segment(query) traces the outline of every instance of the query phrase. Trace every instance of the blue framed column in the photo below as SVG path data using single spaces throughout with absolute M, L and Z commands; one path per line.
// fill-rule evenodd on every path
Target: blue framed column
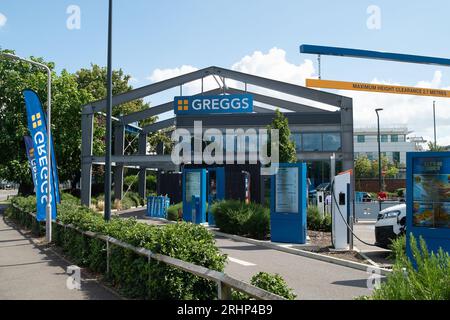
M 302 163 L 281 163 L 276 174 L 271 177 L 271 213 L 270 217 L 271 233 L 271 241 L 275 242 L 305 244 L 306 240 L 307 227 L 306 222 L 307 209 L 306 204 L 306 183 L 306 164 Z
M 182 182 L 183 212 L 183 221 L 197 223 L 195 224 L 206 223 L 206 169 L 184 169 L 183 172 Z M 193 196 L 198 198 L 198 207 L 193 200 Z M 196 210 L 195 217 L 195 221 L 193 221 L 193 216 L 192 214 L 194 208 Z
M 217 167 L 213 168 L 209 168 L 207 177 L 208 183 L 207 189 L 208 197 L 208 225 L 215 225 L 215 221 L 214 216 L 210 210 L 212 205 L 215 201 L 219 201 L 225 199 L 225 167 Z M 211 185 L 211 172 L 215 172 L 215 191 L 211 190 L 212 186 Z

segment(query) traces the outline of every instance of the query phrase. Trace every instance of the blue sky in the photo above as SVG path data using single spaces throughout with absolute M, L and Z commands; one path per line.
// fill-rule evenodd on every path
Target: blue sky
M 114 0 L 114 67 L 123 69 L 137 80 L 133 85 L 140 86 L 152 82 L 148 77 L 157 69 L 174 69 L 184 65 L 198 68 L 214 65 L 229 68 L 249 55 L 254 70 L 260 70 L 253 54 L 260 50 L 266 56 L 273 47 L 284 51 L 286 62 L 293 66 L 301 66 L 306 58 L 312 60 L 316 68 L 316 57 L 299 53 L 299 45 L 303 43 L 359 48 L 444 57 L 450 57 L 448 12 L 450 12 L 450 2 L 442 0 L 417 1 L 351 0 L 344 1 L 268 0 L 231 0 L 227 1 L 205 0 L 165 1 L 131 0 Z M 21 56 L 41 56 L 55 62 L 58 70 L 65 68 L 72 72 L 91 63 L 106 65 L 107 0 L 42 0 L 38 1 L 14 0 L 2 0 L 0 4 L 0 32 L 0 47 L 13 49 Z M 422 82 L 431 83 L 440 88 L 450 87 L 450 68 L 332 57 L 323 57 L 322 77 L 326 79 L 349 80 L 369 82 L 374 80 L 405 85 L 417 85 Z M 367 112 L 373 95 L 344 92 L 355 97 L 355 121 L 365 126 L 372 125 L 362 112 Z M 379 103 L 391 105 L 404 105 L 405 110 L 430 104 L 433 99 L 408 97 L 404 99 L 385 97 Z M 68 5 L 78 5 L 81 10 L 81 28 L 77 30 L 67 30 L 66 21 L 69 16 L 66 12 Z M 381 11 L 381 30 L 369 30 L 365 24 L 370 15 L 366 12 L 369 5 L 377 5 Z M 416 120 L 412 115 L 398 121 L 411 127 L 421 135 L 429 136 L 429 127 L 421 124 L 419 112 Z M 442 139 L 450 145 L 450 127 L 444 122 L 450 119 L 450 114 L 447 109 L 438 114 Z M 269 69 L 270 61 L 263 65 Z

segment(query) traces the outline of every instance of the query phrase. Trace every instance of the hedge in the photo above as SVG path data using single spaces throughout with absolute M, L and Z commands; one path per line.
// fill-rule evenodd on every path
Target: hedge
M 234 200 L 224 200 L 213 204 L 211 210 L 215 218 L 216 226 L 223 232 L 228 233 L 252 237 L 258 239 L 266 239 L 270 232 L 270 209 L 259 204 L 253 203 L 246 204 L 245 202 Z
M 122 294 L 130 298 L 145 299 L 215 299 L 217 295 L 217 287 L 216 283 L 203 279 L 186 272 L 153 260 L 149 263 L 146 258 L 138 255 L 128 250 L 115 246 L 111 246 L 110 267 L 110 272 L 106 275 L 106 245 L 102 240 L 89 238 L 74 230 L 54 224 L 54 240 L 56 245 L 60 246 L 73 262 L 82 267 L 87 267 L 94 271 L 105 275 L 105 279 L 118 289 Z M 80 230 L 105 234 L 137 247 L 142 247 L 161 254 L 166 255 L 222 272 L 226 259 L 226 255 L 222 254 L 215 245 L 214 237 L 208 230 L 201 226 L 185 223 L 173 224 L 162 227 L 152 226 L 138 222 L 134 219 L 112 218 L 109 222 L 105 222 L 102 216 L 85 207 L 82 207 L 71 201 L 64 201 L 58 207 L 58 220 L 66 225 L 70 224 Z M 27 213 L 35 210 L 34 197 L 26 198 L 17 197 L 11 202 L 20 207 L 20 210 L 10 207 L 8 213 L 10 217 L 28 226 L 35 220 Z
M 255 286 L 278 295 L 285 298 L 289 300 L 293 300 L 296 298 L 296 294 L 294 293 L 293 289 L 289 288 L 285 280 L 278 274 L 272 274 L 264 272 L 259 272 L 252 277 L 250 283 Z M 232 296 L 233 300 L 246 300 L 250 299 L 248 296 L 241 292 L 233 291 Z

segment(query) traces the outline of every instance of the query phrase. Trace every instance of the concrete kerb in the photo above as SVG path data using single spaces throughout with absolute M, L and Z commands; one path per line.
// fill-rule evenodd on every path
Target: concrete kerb
M 213 228 L 207 228 L 212 232 L 218 236 L 220 236 L 234 240 L 248 243 L 265 247 L 271 249 L 306 257 L 351 268 L 364 271 L 367 271 L 367 268 L 373 268 L 379 270 L 381 275 L 387 276 L 392 271 L 378 266 L 365 264 L 325 255 L 304 250 L 297 249 L 289 247 L 289 244 L 276 243 L 248 238 L 240 236 L 228 234 L 219 231 Z M 306 244 L 305 248 L 309 246 Z

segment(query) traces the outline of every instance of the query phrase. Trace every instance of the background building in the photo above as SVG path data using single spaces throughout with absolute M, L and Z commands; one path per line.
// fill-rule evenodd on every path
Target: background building
M 422 144 L 426 142 L 422 137 L 408 137 L 412 132 L 406 127 L 392 127 L 390 128 L 380 128 L 381 150 L 382 155 L 387 157 L 390 162 L 402 165 L 406 165 L 406 152 L 419 151 L 423 151 Z M 361 155 L 366 155 L 370 161 L 378 158 L 378 153 L 377 128 L 354 128 L 354 145 L 355 159 Z

